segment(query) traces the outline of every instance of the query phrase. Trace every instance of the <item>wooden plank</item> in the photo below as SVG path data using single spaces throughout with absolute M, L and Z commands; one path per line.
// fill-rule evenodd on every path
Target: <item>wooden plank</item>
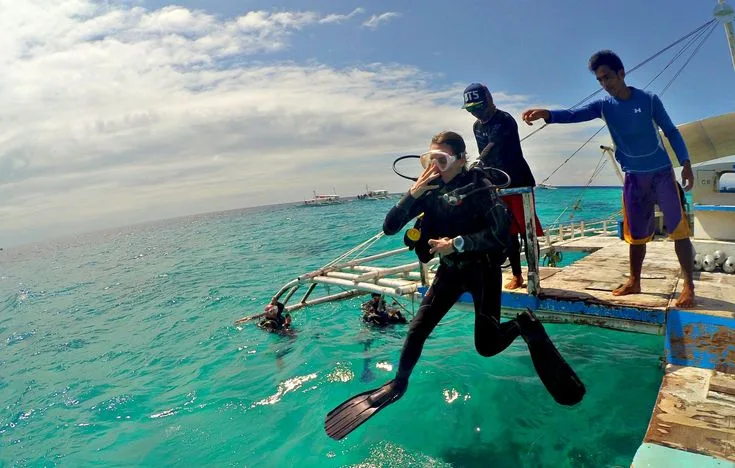
M 552 267 L 539 267 L 539 278 L 541 282 L 560 272 L 564 270 L 562 268 Z M 512 273 L 508 267 L 507 269 L 503 270 L 503 289 L 505 290 L 504 285 L 512 279 Z M 527 267 L 521 267 L 522 274 L 526 279 L 528 276 Z M 520 290 L 527 291 L 527 283 L 524 283 L 524 286 Z
M 547 283 L 542 285 L 540 297 L 571 301 L 583 301 L 592 304 L 606 305 L 612 307 L 622 306 L 648 309 L 665 310 L 669 300 L 669 295 L 664 292 L 651 292 L 621 296 L 614 296 L 611 291 L 611 287 L 586 290 L 591 283 L 582 281 L 568 281 L 564 282 L 552 280 L 552 284 Z M 642 287 L 646 290 L 646 286 L 651 286 L 644 283 Z
M 608 282 L 593 282 L 585 287 L 585 290 L 589 290 L 604 291 L 610 292 L 616 289 L 621 285 L 617 282 L 612 283 Z
M 667 365 L 666 371 L 644 441 L 673 448 L 735 461 L 735 404 L 709 397 L 708 390 L 713 379 L 717 382 L 728 382 L 727 385 L 732 385 L 728 378 L 713 370 Z
M 668 252 L 673 248 L 673 244 L 668 242 L 653 242 L 649 244 L 641 282 L 642 293 L 623 296 L 613 296 L 612 291 L 626 282 L 629 272 L 628 245 L 616 239 L 602 238 L 597 240 L 602 248 L 569 266 L 542 283 L 541 297 L 554 298 L 561 300 L 576 301 L 613 306 L 628 306 L 662 310 L 667 307 L 678 280 L 680 268 L 675 256 Z
M 641 279 L 666 279 L 667 277 L 666 275 L 658 274 L 654 274 L 642 273 L 641 275 Z M 626 278 L 630 278 L 630 273 L 625 273 L 622 275 Z
M 718 272 L 695 272 L 694 276 L 695 296 L 695 306 L 687 310 L 688 312 L 735 319 L 735 275 Z M 678 298 L 679 294 L 683 287 L 684 282 L 681 278 L 678 282 L 676 289 L 669 306 L 670 308 L 675 309 L 675 302 Z
M 709 391 L 714 392 L 722 393 L 730 395 L 735 395 L 735 375 L 719 372 L 715 372 L 710 380 Z

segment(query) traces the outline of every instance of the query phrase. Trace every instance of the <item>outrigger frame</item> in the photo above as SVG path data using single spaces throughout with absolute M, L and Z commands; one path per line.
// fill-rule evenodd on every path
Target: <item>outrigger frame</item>
M 438 265 L 439 259 L 435 258 L 426 263 L 416 261 L 389 267 L 370 266 L 369 263 L 403 254 L 409 251 L 408 246 L 350 260 L 346 259 L 365 250 L 385 235 L 381 231 L 321 268 L 301 275 L 284 284 L 271 298 L 285 305 L 284 312 L 292 312 L 308 307 L 326 303 L 340 301 L 372 293 L 404 300 L 421 301 L 425 289 L 431 282 L 434 268 Z M 539 247 L 540 255 L 566 250 L 563 246 L 564 242 L 589 235 L 612 236 L 617 230 L 617 225 L 612 217 L 592 223 L 579 222 L 559 223 L 548 227 Z M 526 229 L 526 245 L 537 245 L 533 187 L 498 190 L 500 195 L 522 194 Z M 537 296 L 540 289 L 539 260 L 535 249 L 524 249 L 528 267 L 527 280 L 529 296 Z M 313 294 L 318 285 L 338 287 L 344 289 L 338 293 L 328 293 L 312 299 Z M 290 303 L 294 295 L 305 285 L 307 289 L 298 301 Z M 236 325 L 247 321 L 253 316 L 237 320 Z

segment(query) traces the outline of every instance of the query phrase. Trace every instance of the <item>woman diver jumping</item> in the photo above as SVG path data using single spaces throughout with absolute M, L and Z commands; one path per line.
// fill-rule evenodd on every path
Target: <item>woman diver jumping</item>
M 367 391 L 349 399 L 327 414 L 324 428 L 330 437 L 340 440 L 379 411 L 402 397 L 408 386 L 409 378 L 420 357 L 425 341 L 463 292 L 467 291 L 472 295 L 475 309 L 474 347 L 481 356 L 490 357 L 502 352 L 520 335 L 527 344 L 538 375 L 555 400 L 560 404 L 573 405 L 581 401 L 585 393 L 584 385 L 554 347 L 541 324 L 529 310 L 504 323 L 500 322 L 502 282 L 501 264 L 506 260 L 509 246 L 510 216 L 482 168 L 467 170 L 465 141 L 456 133 L 445 130 L 432 138 L 429 150 L 421 157 L 425 170 L 399 202 L 385 216 L 383 231 L 388 235 L 395 235 L 411 220 L 422 213 L 420 237 L 415 243 L 416 254 L 424 263 L 438 253 L 440 262 L 432 284 L 426 293 L 415 317 L 411 322 L 401 354 L 395 378 L 379 388 Z

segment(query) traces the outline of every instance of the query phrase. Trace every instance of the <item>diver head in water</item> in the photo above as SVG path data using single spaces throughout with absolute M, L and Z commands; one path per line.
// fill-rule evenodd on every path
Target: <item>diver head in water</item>
M 279 302 L 274 299 L 270 304 L 265 307 L 264 312 L 264 319 L 259 324 L 260 327 L 271 331 L 279 330 L 290 326 L 291 320 L 290 315 L 283 316 L 285 305 Z
M 389 309 L 385 299 L 379 294 L 372 294 L 372 298 L 361 306 L 363 312 L 362 319 L 365 323 L 382 327 L 395 324 L 406 324 L 406 320 L 396 306 L 398 304 L 395 300 Z
M 270 304 L 266 306 L 264 310 L 266 318 L 273 319 L 279 319 L 279 320 L 283 318 L 283 313 L 285 306 L 281 303 L 275 300 L 273 300 Z

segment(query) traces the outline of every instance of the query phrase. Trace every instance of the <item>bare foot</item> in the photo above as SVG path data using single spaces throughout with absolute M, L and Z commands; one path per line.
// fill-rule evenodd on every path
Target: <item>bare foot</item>
M 694 306 L 695 300 L 694 290 L 693 286 L 689 285 L 685 285 L 682 290 L 681 294 L 675 303 L 675 306 L 679 308 L 690 308 Z
M 637 294 L 641 292 L 640 282 L 630 279 L 629 279 L 627 283 L 623 285 L 612 291 L 613 296 L 620 296 L 632 294 Z
M 524 280 L 522 276 L 514 276 L 505 286 L 506 289 L 511 290 L 517 289 L 522 287 L 524 284 Z

